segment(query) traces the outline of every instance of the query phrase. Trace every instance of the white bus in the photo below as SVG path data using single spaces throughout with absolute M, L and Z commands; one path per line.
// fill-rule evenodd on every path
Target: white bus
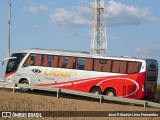
M 9 59 L 6 70 L 5 79 L 6 82 L 12 82 L 26 84 L 30 84 L 40 86 L 50 86 L 54 87 L 67 89 L 72 90 L 87 92 L 98 94 L 104 94 L 110 96 L 117 96 L 138 99 L 149 98 L 153 98 L 155 94 L 156 90 L 158 73 L 158 64 L 156 60 L 152 59 L 140 59 L 133 57 L 114 57 L 93 55 L 83 52 L 79 52 L 59 50 L 30 49 L 26 49 L 13 53 L 11 57 L 4 60 Z

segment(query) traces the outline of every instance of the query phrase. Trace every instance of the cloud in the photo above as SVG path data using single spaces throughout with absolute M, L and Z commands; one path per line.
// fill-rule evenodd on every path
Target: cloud
M 79 0 L 79 4 L 93 4 L 93 0 Z M 91 1 L 92 1 L 92 2 L 91 3 Z
M 131 25 L 137 25 L 145 21 L 151 21 L 156 19 L 157 18 L 153 15 L 152 14 L 148 8 L 140 8 L 132 6 L 129 6 L 125 4 L 119 3 L 121 2 L 110 1 L 106 6 L 106 10 L 107 26 L 112 26 Z M 69 9 L 59 8 L 55 9 L 53 13 L 50 14 L 50 17 L 53 23 L 55 24 L 65 26 L 63 25 L 72 26 L 79 25 L 84 26 L 88 25 L 89 26 L 91 25 L 93 16 L 93 3 L 91 6 L 91 2 L 86 2 L 83 0 L 81 0 L 80 3 L 84 5 L 83 6 L 81 5 L 73 7 L 72 7 Z
M 160 50 L 160 44 L 155 44 L 157 45 L 150 45 L 149 47 L 141 48 L 137 48 L 133 51 L 136 53 L 150 56 L 154 57 L 159 56 Z
M 84 6 L 84 10 L 82 7 L 76 7 L 73 9 L 69 10 L 62 8 L 55 9 L 54 13 L 50 14 L 50 17 L 53 23 L 60 25 L 70 26 L 71 25 L 86 25 L 90 24 L 91 20 L 90 20 L 86 17 L 86 13 L 87 14 L 89 13 L 84 11 L 89 9 L 85 7 Z
M 46 13 L 48 10 L 46 6 L 40 5 L 30 5 L 29 7 L 25 9 L 25 11 L 30 13 L 33 14 L 39 14 Z
M 140 48 L 136 48 L 134 51 L 136 53 L 141 54 L 145 54 L 146 53 L 144 49 Z
M 107 7 L 106 11 L 107 21 L 107 25 L 112 26 L 129 25 L 137 25 L 144 21 L 151 21 L 156 19 L 156 17 L 152 15 L 148 8 L 140 8 L 132 6 L 128 6 L 125 4 L 120 3 L 120 2 L 118 3 L 114 1 L 110 1 L 108 6 Z

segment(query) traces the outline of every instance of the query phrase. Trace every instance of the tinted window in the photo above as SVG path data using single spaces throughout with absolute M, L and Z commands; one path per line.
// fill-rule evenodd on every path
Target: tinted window
M 59 60 L 59 56 L 54 56 L 52 59 L 52 66 L 50 67 L 58 67 Z
M 100 63 L 102 67 L 102 70 L 100 71 L 105 72 L 111 72 L 111 68 L 112 62 L 111 60 L 100 60 Z
M 111 72 L 111 68 L 112 62 L 111 60 L 99 59 L 94 59 L 94 71 L 98 71 L 107 72 Z
M 68 61 L 68 57 L 60 56 L 59 65 L 60 68 L 66 68 L 67 66 Z
M 86 65 L 86 59 L 84 58 L 78 58 L 77 61 L 77 69 L 82 70 L 84 70 Z
M 25 60 L 24 66 L 37 66 L 54 67 L 65 68 L 70 69 L 87 70 L 93 71 L 110 72 L 117 73 L 130 74 L 139 72 L 141 65 L 141 63 L 137 62 L 128 61 L 116 60 L 98 59 L 88 58 L 82 58 L 63 56 L 62 56 L 44 55 L 40 54 L 30 54 L 26 61 Z M 11 60 L 10 61 L 8 64 L 8 71 L 12 71 L 11 68 L 14 68 L 14 60 L 15 59 Z
M 16 71 L 20 63 L 26 54 L 24 53 L 15 53 L 17 54 L 12 54 L 11 58 L 12 57 L 18 57 L 14 59 L 10 59 L 8 62 L 6 70 L 6 73 L 8 73 Z
M 127 73 L 131 74 L 132 73 L 138 73 L 141 67 L 141 63 L 137 62 L 128 62 L 128 68 Z
M 52 61 L 54 58 L 54 56 L 48 55 L 48 67 L 51 67 L 52 65 Z
M 48 55 L 42 55 L 42 66 L 47 67 L 49 66 L 48 57 Z
M 42 54 L 30 54 L 28 58 L 26 60 L 23 66 L 23 67 L 32 66 L 37 66 L 52 67 L 57 67 L 58 65 L 58 61 L 59 57 L 57 56 Z
M 24 67 L 37 65 L 41 65 L 41 57 L 38 58 L 38 56 L 36 60 L 36 54 L 30 54 L 26 60 L 23 66 Z M 39 59 L 39 60 L 38 61 L 38 59 Z
M 68 57 L 68 61 L 67 66 L 66 68 L 71 69 L 75 69 L 76 67 L 76 59 L 78 58 L 72 57 Z
M 86 58 L 86 70 L 92 70 L 93 68 L 93 59 L 91 58 Z
M 121 73 L 125 74 L 126 73 L 127 65 L 127 61 L 118 61 L 114 60 L 112 66 L 112 72 L 117 73 Z
M 99 59 L 94 59 L 94 71 L 101 71 L 102 67 L 100 63 Z

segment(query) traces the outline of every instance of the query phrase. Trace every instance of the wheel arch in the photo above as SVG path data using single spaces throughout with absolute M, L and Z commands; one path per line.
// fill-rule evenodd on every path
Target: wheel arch
M 18 83 L 19 83 L 24 80 L 27 80 L 30 85 L 30 80 L 27 78 L 21 78 Z
M 101 91 L 102 93 L 102 90 L 100 86 L 92 86 L 89 90 L 90 93 L 92 89 L 95 88 L 99 88 Z

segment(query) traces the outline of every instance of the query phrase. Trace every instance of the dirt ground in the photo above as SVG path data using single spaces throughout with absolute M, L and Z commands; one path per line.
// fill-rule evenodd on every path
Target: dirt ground
M 107 111 L 136 111 L 160 111 L 160 109 L 156 108 L 145 108 L 141 106 L 125 105 L 123 103 L 123 105 L 112 103 L 105 102 L 101 103 L 95 100 L 86 100 L 81 98 L 75 97 L 71 98 L 71 95 L 70 97 L 62 96 L 58 99 L 55 94 L 53 94 L 45 95 L 45 93 L 41 94 L 29 93 L 21 93 L 19 92 L 13 93 L 10 91 L 6 91 L 0 90 L 0 111 Z M 24 119 L 31 120 L 79 120 L 129 120 L 159 120 L 160 118 L 156 117 L 119 117 L 121 118 L 115 117 L 44 117 L 42 118 L 0 118 L 0 119 L 5 120 L 26 120 Z

